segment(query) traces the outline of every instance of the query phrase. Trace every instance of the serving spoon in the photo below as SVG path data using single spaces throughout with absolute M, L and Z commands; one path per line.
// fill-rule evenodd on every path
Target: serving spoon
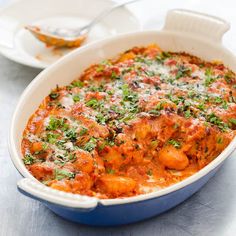
M 59 28 L 50 26 L 46 27 L 42 27 L 30 25 L 27 25 L 25 28 L 31 32 L 36 38 L 44 43 L 48 46 L 61 47 L 79 47 L 84 41 L 87 38 L 88 34 L 92 28 L 94 26 L 110 13 L 116 9 L 123 6 L 134 2 L 139 1 L 140 0 L 130 0 L 122 3 L 118 3 L 111 7 L 103 11 L 91 21 L 87 24 L 82 27 L 74 29 L 63 28 Z

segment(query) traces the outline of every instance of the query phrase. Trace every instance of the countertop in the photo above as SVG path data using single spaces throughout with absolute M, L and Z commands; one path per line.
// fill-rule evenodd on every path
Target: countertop
M 25 88 L 40 71 L 40 70 L 20 65 L 0 56 L 0 106 L 1 110 L 0 115 L 0 236 L 37 236 L 58 235 L 56 236 L 69 235 L 71 236 L 76 235 L 102 236 L 107 235 L 113 236 L 122 235 L 148 236 L 159 235 L 169 236 L 202 235 L 227 236 L 236 235 L 236 153 L 232 154 L 219 171 L 200 191 L 178 206 L 161 215 L 145 221 L 125 226 L 104 228 L 93 227 L 72 223 L 64 220 L 57 216 L 49 210 L 42 204 L 26 197 L 19 193 L 16 188 L 16 182 L 21 178 L 11 162 L 7 147 L 7 138 L 11 117 L 20 95 Z M 231 23 L 231 29 L 224 38 L 224 44 L 229 48 L 236 53 L 236 17 L 235 12 L 236 6 L 236 2 L 232 0 L 208 0 L 204 1 L 196 0 L 161 0 L 157 1 L 153 0 L 144 0 L 129 7 L 137 16 L 143 24 L 144 28 L 149 29 L 160 29 L 164 21 L 164 17 L 168 9 L 177 8 L 186 8 L 201 11 L 223 17 Z M 8 4 L 7 0 L 0 0 L 0 4 Z

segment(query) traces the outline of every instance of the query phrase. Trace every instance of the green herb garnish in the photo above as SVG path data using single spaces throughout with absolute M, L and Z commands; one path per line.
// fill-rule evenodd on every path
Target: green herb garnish
M 46 141 L 50 143 L 50 144 L 54 144 L 56 142 L 58 137 L 59 137 L 59 134 L 51 133 L 53 132 L 48 132 L 46 135 Z
M 68 128 L 68 124 L 65 123 L 65 119 L 63 118 L 56 118 L 51 116 L 50 119 L 48 126 L 47 125 L 46 130 L 55 130 L 59 128 L 64 129 L 62 130 L 67 130 Z
M 97 122 L 103 125 L 105 125 L 109 118 L 106 114 L 106 116 L 101 113 L 98 113 L 96 116 L 96 118 Z
M 74 162 L 76 159 L 76 154 L 75 153 L 73 154 L 69 154 L 69 156 L 68 157 L 71 162 Z
M 31 154 L 27 154 L 25 155 L 23 160 L 24 164 L 29 165 L 33 164 L 35 161 L 35 156 L 34 158 Z
M 214 77 L 214 76 L 211 69 L 207 68 L 205 72 L 205 76 L 206 76 L 205 78 L 205 82 L 204 83 L 206 87 L 210 87 L 208 86 L 215 82 L 215 80 L 218 78 Z
M 185 111 L 184 115 L 187 119 L 191 117 L 192 115 L 191 116 L 191 112 L 192 111 L 188 110 L 186 111 Z
M 112 71 L 111 78 L 114 79 L 120 79 L 120 78 L 115 71 Z
M 161 111 L 155 110 L 154 109 L 147 112 L 152 115 L 158 116 L 162 113 L 159 112 Z
M 230 118 L 229 121 L 231 124 L 236 125 L 236 119 L 234 118 Z
M 166 59 L 171 57 L 171 54 L 168 52 L 161 52 L 160 54 L 156 56 L 156 60 L 157 62 L 162 64 L 164 61 Z
M 147 175 L 152 176 L 153 174 L 153 172 L 150 168 L 147 172 Z
M 79 94 L 77 94 L 73 96 L 73 101 L 76 102 L 80 101 L 80 99 L 81 99 Z
M 205 104 L 203 103 L 201 103 L 197 105 L 197 108 L 202 111 L 206 110 L 205 109 Z
M 74 81 L 70 84 L 74 87 L 82 88 L 84 85 L 84 83 L 82 81 L 78 80 L 76 81 Z
M 171 140 L 168 140 L 168 143 L 172 145 L 176 148 L 179 149 L 181 147 L 181 143 L 178 141 L 173 139 L 169 139 Z
M 75 129 L 73 128 L 70 129 L 65 132 L 65 134 L 66 138 L 70 140 L 71 142 L 75 142 L 77 139 L 77 134 Z
M 221 137 L 217 137 L 217 142 L 218 144 L 222 144 L 223 142 L 223 138 Z
M 86 127 L 82 127 L 79 133 L 80 136 L 82 136 L 86 134 L 87 134 L 88 130 Z
M 180 65 L 179 67 L 178 65 L 178 70 L 176 75 L 176 79 L 182 78 L 183 77 L 190 76 L 191 70 L 191 69 L 184 66 L 185 65 Z
M 226 80 L 227 84 L 231 84 L 233 82 L 234 76 L 233 72 L 232 71 L 228 71 L 224 76 L 225 82 Z
M 212 114 L 209 114 L 206 116 L 206 120 L 210 123 L 217 126 L 220 130 L 224 132 L 228 129 L 228 125 L 225 123 L 217 116 L 213 113 L 210 113 Z
M 55 173 L 55 179 L 57 180 L 61 180 L 65 178 L 69 178 L 70 179 L 75 177 L 75 173 L 73 173 L 63 169 L 55 169 L 54 175 Z
M 121 88 L 122 89 L 123 97 L 123 101 L 129 101 L 135 103 L 138 101 L 138 94 L 130 90 L 128 84 L 123 84 Z
M 93 137 L 91 138 L 90 139 L 82 148 L 84 150 L 90 152 L 95 149 L 95 148 L 97 144 L 97 139 Z
M 98 65 L 96 69 L 96 72 L 100 72 L 104 71 L 104 65 Z
M 95 109 L 99 107 L 99 101 L 97 99 L 93 98 L 92 99 L 86 102 L 86 106 L 90 107 L 95 108 Z
M 54 100 L 58 98 L 59 97 L 59 93 L 53 92 L 52 91 L 49 95 L 50 98 Z
M 114 170 L 110 168 L 106 169 L 107 173 L 110 174 L 115 174 L 115 170 Z

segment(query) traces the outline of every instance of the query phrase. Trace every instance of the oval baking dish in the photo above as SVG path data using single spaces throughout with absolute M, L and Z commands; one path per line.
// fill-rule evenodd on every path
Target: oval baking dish
M 24 178 L 20 180 L 17 184 L 19 191 L 25 195 L 40 201 L 57 214 L 65 218 L 73 221 L 91 225 L 118 225 L 130 223 L 145 219 L 161 213 L 175 206 L 189 197 L 203 186 L 215 173 L 219 168 L 225 159 L 233 152 L 236 145 L 236 140 L 235 138 L 221 154 L 209 164 L 198 172 L 190 177 L 176 184 L 158 191 L 142 195 L 127 198 L 103 199 L 75 194 L 67 193 L 49 188 L 42 184 L 33 177 L 26 168 L 22 160 L 21 147 L 22 134 L 29 118 L 37 108 L 45 96 L 47 96 L 56 85 L 63 86 L 68 84 L 82 73 L 84 69 L 90 65 L 115 56 L 135 46 L 145 46 L 152 43 L 156 43 L 164 50 L 176 52 L 185 52 L 199 57 L 204 60 L 210 61 L 215 60 L 220 60 L 227 66 L 234 71 L 236 71 L 236 59 L 228 50 L 224 48 L 221 42 L 223 34 L 229 29 L 229 24 L 218 18 L 190 11 L 182 10 L 172 10 L 167 15 L 165 26 L 162 31 L 148 31 L 126 34 L 97 42 L 76 50 L 39 74 L 30 84 L 23 93 L 20 99 L 14 114 L 11 126 L 9 138 L 9 149 L 13 163 Z

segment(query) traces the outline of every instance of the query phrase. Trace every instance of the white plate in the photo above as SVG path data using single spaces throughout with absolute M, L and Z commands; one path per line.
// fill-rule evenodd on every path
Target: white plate
M 44 24 L 58 26 L 76 27 L 87 23 L 103 10 L 110 7 L 116 3 L 108 0 L 35 0 L 21 0 L 14 3 L 0 12 L 0 53 L 12 60 L 28 66 L 40 68 L 45 68 L 73 49 L 58 49 L 48 48 L 42 43 L 32 36 L 28 31 L 24 29 L 24 26 L 28 24 Z M 141 29 L 141 25 L 132 13 L 124 7 L 115 10 L 102 21 L 95 26 L 91 31 L 88 38 L 85 43 L 86 44 L 93 41 L 117 34 L 135 31 Z

